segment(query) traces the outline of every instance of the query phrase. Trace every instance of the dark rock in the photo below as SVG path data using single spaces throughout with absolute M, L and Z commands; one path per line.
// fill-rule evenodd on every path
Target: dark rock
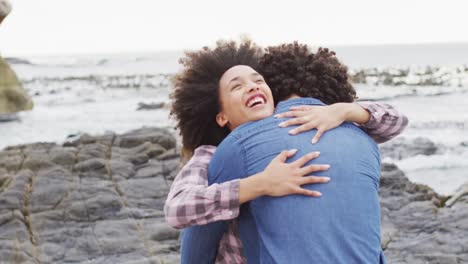
M 419 137 L 414 139 L 401 138 L 397 138 L 393 140 L 380 145 L 379 147 L 381 152 L 382 158 L 388 157 L 399 160 L 404 159 L 418 155 L 433 155 L 437 153 L 438 148 L 433 142 L 426 138 Z
M 165 105 L 165 103 L 164 102 L 156 103 L 145 103 L 141 102 L 137 104 L 139 105 L 138 106 L 137 111 L 146 110 L 155 110 L 163 108 Z
M 163 206 L 169 187 L 166 176 L 177 173 L 179 158 L 161 160 L 155 159 L 175 146 L 175 139 L 171 133 L 162 129 L 145 128 L 117 136 L 111 133 L 102 136 L 80 135 L 63 146 L 47 143 L 40 143 L 9 147 L 0 152 L 0 262 L 17 263 L 179 263 L 178 231 L 171 228 L 164 222 Z M 118 137 L 118 144 L 113 143 Z
M 10 57 L 6 57 L 5 60 L 10 64 L 17 64 L 30 65 L 34 65 L 29 61 L 27 60 L 22 58 Z
M 411 183 L 402 172 L 394 164 L 383 164 L 379 195 L 381 200 L 382 216 L 382 243 L 388 263 L 463 263 L 468 257 L 467 249 L 464 245 L 468 243 L 467 235 L 468 225 L 468 200 L 461 199 L 451 208 L 441 207 L 446 198 L 437 194 L 429 187 L 422 185 Z
M 119 136 L 114 140 L 114 145 L 124 148 L 131 148 L 142 144 L 146 142 L 150 142 L 161 146 L 166 149 L 170 149 L 176 147 L 176 141 L 172 133 L 165 129 L 151 128 L 141 128 L 143 129 L 134 130 Z

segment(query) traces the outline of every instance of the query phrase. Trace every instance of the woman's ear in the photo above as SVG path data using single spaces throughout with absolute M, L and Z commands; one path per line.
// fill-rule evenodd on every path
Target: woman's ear
M 216 120 L 217 124 L 221 127 L 225 127 L 228 123 L 228 120 L 225 114 L 223 113 L 225 112 L 219 112 L 216 116 Z

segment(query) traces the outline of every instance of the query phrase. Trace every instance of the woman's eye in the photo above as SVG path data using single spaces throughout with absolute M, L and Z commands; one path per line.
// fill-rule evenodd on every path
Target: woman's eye
M 264 80 L 263 79 L 259 79 L 255 81 L 257 84 L 260 84 L 264 82 Z
M 239 84 L 235 85 L 230 89 L 232 90 L 236 90 L 240 88 L 242 86 Z

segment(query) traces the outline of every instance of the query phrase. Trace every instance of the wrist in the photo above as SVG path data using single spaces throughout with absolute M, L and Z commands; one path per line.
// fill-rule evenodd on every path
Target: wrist
M 370 114 L 368 110 L 365 109 L 359 105 L 354 103 L 339 103 L 342 104 L 345 121 L 350 122 L 354 122 L 360 124 L 364 124 L 368 122 L 370 118 Z
M 350 103 L 335 103 L 334 106 L 336 110 L 337 115 L 343 122 L 348 121 L 352 118 L 352 113 L 353 109 Z
M 263 171 L 250 177 L 251 182 L 250 183 L 254 190 L 257 195 L 258 193 L 258 196 L 267 195 L 269 187 L 268 189 L 267 179 L 268 175 L 264 172 L 266 171 Z
M 265 174 L 262 172 L 246 178 L 240 180 L 239 189 L 239 200 L 241 204 L 257 198 L 258 197 L 263 195 L 267 195 L 267 187 L 264 180 Z

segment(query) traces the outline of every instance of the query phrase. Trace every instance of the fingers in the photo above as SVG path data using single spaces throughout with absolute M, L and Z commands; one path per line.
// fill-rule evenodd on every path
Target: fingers
M 312 184 L 324 183 L 328 183 L 330 180 L 330 178 L 328 177 L 307 176 L 306 176 L 298 179 L 298 183 L 301 185 Z
M 301 167 L 308 162 L 313 159 L 317 158 L 320 154 L 320 152 L 311 152 L 301 157 L 295 161 L 291 163 L 291 165 L 297 167 L 297 168 Z
M 314 191 L 298 187 L 295 190 L 296 194 L 300 194 L 308 196 L 317 197 L 319 197 L 323 195 L 320 192 L 316 191 Z
M 294 125 L 301 125 L 311 121 L 310 117 L 306 116 L 302 117 L 299 117 L 290 119 L 280 123 L 278 126 L 282 127 L 286 127 Z
M 313 164 L 301 168 L 299 171 L 300 175 L 303 176 L 308 175 L 314 172 L 323 171 L 325 171 L 329 169 L 330 167 L 330 165 L 326 164 Z
M 308 131 L 313 129 L 316 128 L 316 124 L 312 122 L 309 122 L 289 131 L 288 133 L 292 135 L 295 135 L 305 131 Z
M 277 160 L 283 163 L 286 162 L 287 159 L 295 155 L 297 151 L 297 149 L 290 149 L 292 150 L 283 151 L 279 154 L 276 156 L 274 160 Z
M 312 140 L 312 144 L 314 144 L 318 142 L 324 131 L 320 129 L 318 129 L 313 139 Z

